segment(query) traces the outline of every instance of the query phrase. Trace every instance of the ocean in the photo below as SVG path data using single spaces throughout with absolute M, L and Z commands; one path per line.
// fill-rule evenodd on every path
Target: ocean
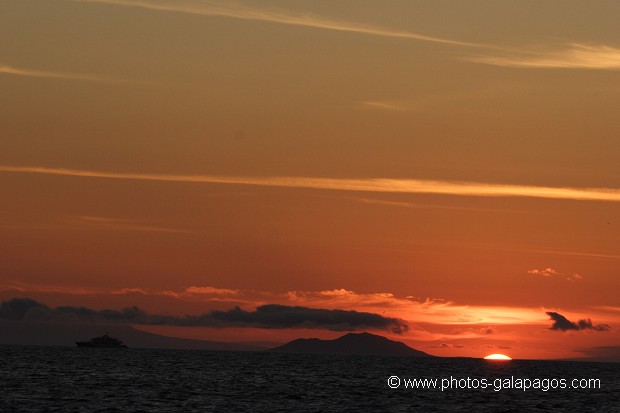
M 176 411 L 205 412 L 326 412 L 333 411 L 356 412 L 431 412 L 436 411 L 479 412 L 616 412 L 620 411 L 620 364 L 559 361 L 518 360 L 499 362 L 461 358 L 424 358 L 289 354 L 264 352 L 134 349 L 95 349 L 71 347 L 0 346 L 0 412 L 172 412 Z

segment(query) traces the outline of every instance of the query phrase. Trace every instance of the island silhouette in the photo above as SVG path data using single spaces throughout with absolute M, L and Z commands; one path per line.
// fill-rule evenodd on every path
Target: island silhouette
M 429 357 L 435 357 L 431 355 L 408 346 L 401 342 L 391 340 L 385 337 L 365 332 L 361 333 L 349 333 L 333 340 L 324 340 L 316 338 L 297 339 L 278 347 L 267 350 L 272 352 L 291 353 L 334 354 L 367 355 L 390 356 Z

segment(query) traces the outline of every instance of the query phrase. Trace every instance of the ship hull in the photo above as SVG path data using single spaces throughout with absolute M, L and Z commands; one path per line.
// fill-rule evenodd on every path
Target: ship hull
M 122 344 L 95 344 L 88 342 L 75 342 L 75 343 L 78 347 L 89 348 L 128 348 L 126 345 Z

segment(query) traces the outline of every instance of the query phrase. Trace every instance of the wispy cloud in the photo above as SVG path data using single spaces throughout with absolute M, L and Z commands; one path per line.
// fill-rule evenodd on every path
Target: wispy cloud
M 186 289 L 185 292 L 190 294 L 209 295 L 214 295 L 235 296 L 241 294 L 241 290 L 237 289 L 231 289 L 219 288 L 208 286 L 191 286 Z
M 533 69 L 544 69 L 548 68 L 559 69 L 583 69 L 616 70 L 620 70 L 620 49 L 604 45 L 589 45 L 577 43 L 572 43 L 562 47 L 560 50 L 547 50 L 541 51 L 525 50 L 522 52 L 512 51 L 511 55 L 501 56 L 477 56 L 466 58 L 468 61 L 485 64 L 506 67 Z
M 166 227 L 140 224 L 134 221 L 115 218 L 96 216 L 79 216 L 75 217 L 72 217 L 72 221 L 78 225 L 79 229 L 113 230 L 124 231 L 147 232 L 178 233 L 193 233 L 190 230 Z
M 87 288 L 81 287 L 44 284 L 36 284 L 13 281 L 0 282 L 0 291 L 17 291 L 21 293 L 47 293 L 73 295 L 131 295 L 135 294 L 146 295 L 153 295 L 153 292 L 142 288 L 99 289 Z
M 307 12 L 300 12 L 271 8 L 261 8 L 237 2 L 209 0 L 70 0 L 82 3 L 94 3 L 151 10 L 264 22 L 278 24 L 352 33 L 390 38 L 429 42 L 462 47 L 497 51 L 501 55 L 491 55 L 485 54 L 463 58 L 463 60 L 476 63 L 515 68 L 597 69 L 620 70 L 620 49 L 605 45 L 589 45 L 581 43 L 570 43 L 557 48 L 544 47 L 512 48 L 482 43 L 461 41 L 454 39 L 428 35 L 407 30 L 398 30 L 381 26 L 336 19 Z M 400 102 L 367 101 L 362 104 L 378 109 L 402 111 L 418 110 L 418 106 Z
M 570 281 L 580 281 L 584 277 L 577 273 L 563 273 L 556 270 L 550 267 L 543 269 L 534 269 L 528 270 L 528 274 L 536 276 L 545 277 L 547 278 L 552 277 L 558 277 L 565 278 Z
M 601 260 L 620 261 L 620 255 L 602 252 L 588 251 L 555 250 L 551 249 L 546 249 L 540 246 L 535 246 L 528 248 L 502 247 L 495 244 L 482 244 L 480 245 L 472 245 L 472 247 L 485 250 L 498 251 L 503 251 L 523 253 L 534 254 L 550 255 L 571 256 L 582 257 L 597 260 Z
M 5 229 L 43 231 L 117 231 L 140 232 L 164 233 L 187 234 L 194 234 L 198 232 L 196 231 L 183 228 L 178 228 L 155 225 L 151 225 L 147 223 L 134 220 L 99 216 L 72 216 L 48 223 L 38 223 L 0 224 L 0 228 Z
M 105 83 L 123 83 L 130 82 L 129 80 L 119 79 L 97 75 L 66 72 L 46 71 L 22 68 L 0 64 L 0 74 L 28 77 L 56 79 Z
M 595 201 L 620 202 L 620 188 L 587 188 L 530 186 L 506 184 L 495 184 L 472 182 L 402 179 L 373 178 L 359 179 L 298 177 L 241 177 L 206 175 L 187 175 L 109 172 L 60 168 L 9 166 L 0 166 L 0 172 L 11 173 L 25 173 L 66 176 L 115 179 L 172 182 L 233 184 L 276 187 L 317 189 L 343 191 L 399 193 L 418 193 L 481 197 L 521 197 Z
M 403 112 L 407 112 L 418 111 L 422 109 L 421 105 L 412 101 L 396 100 L 375 100 L 371 101 L 365 101 L 359 102 L 367 108 L 381 110 L 386 111 Z
M 27 283 L 18 281 L 4 281 L 0 283 L 0 291 L 16 291 L 22 293 L 31 293 L 56 294 L 76 296 L 103 296 L 107 295 L 118 296 L 122 295 L 131 296 L 172 297 L 173 298 L 188 301 L 208 301 L 219 302 L 223 301 L 240 303 L 239 296 L 247 296 L 251 294 L 246 291 L 235 289 L 221 288 L 210 286 L 193 286 L 180 290 L 157 290 L 150 288 L 130 287 L 106 289 L 102 288 L 89 288 L 66 285 L 59 285 Z M 257 303 L 256 297 L 267 298 L 273 297 L 269 294 L 253 293 L 253 297 L 247 304 Z
M 270 9 L 261 9 L 238 3 L 227 1 L 211 1 L 207 0 L 201 1 L 141 0 L 72 0 L 84 3 L 97 3 L 162 11 L 183 13 L 199 15 L 224 17 L 245 20 L 260 21 L 280 24 L 363 34 L 383 37 L 398 38 L 447 44 L 465 47 L 493 47 L 486 45 L 461 41 L 445 38 L 426 35 L 409 31 L 399 30 L 353 22 L 333 19 L 309 13 L 296 13 L 289 11 Z
M 379 199 L 363 198 L 353 198 L 355 201 L 367 204 L 395 207 L 416 209 L 421 208 L 440 209 L 464 211 L 491 212 L 521 212 L 515 209 L 493 208 L 484 208 L 464 207 L 448 205 L 434 204 L 425 204 L 400 201 L 392 201 Z

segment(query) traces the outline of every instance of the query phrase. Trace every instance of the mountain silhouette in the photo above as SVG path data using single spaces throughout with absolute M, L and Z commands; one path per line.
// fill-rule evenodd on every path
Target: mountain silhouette
M 295 353 L 336 354 L 367 355 L 394 356 L 425 357 L 432 357 L 431 355 L 412 348 L 401 342 L 390 340 L 385 337 L 364 332 L 365 333 L 350 333 L 333 340 L 324 340 L 315 338 L 305 339 L 297 339 L 278 347 L 267 350 L 272 352 Z

